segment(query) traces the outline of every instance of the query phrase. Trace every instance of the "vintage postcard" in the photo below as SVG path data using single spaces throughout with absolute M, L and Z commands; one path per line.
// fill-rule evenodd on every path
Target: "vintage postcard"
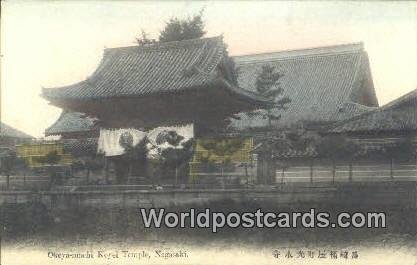
M 0 265 L 99 265 L 180 264 L 206 265 L 229 264 L 390 264 L 417 265 L 417 1 L 75 1 L 7 1 L 1 1 L 1 116 L 0 139 Z

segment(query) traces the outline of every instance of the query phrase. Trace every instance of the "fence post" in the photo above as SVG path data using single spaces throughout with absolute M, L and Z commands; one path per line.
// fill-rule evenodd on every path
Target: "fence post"
M 415 164 L 416 176 L 417 178 L 417 154 L 416 152 L 414 159 Z M 417 206 L 417 203 L 416 204 Z
M 311 160 L 310 163 L 310 183 L 313 183 L 313 160 Z
M 352 163 L 350 161 L 349 166 L 349 182 L 352 182 L 353 178 L 353 172 L 351 171 L 353 171 L 352 167 Z
M 108 185 L 109 181 L 109 165 L 108 160 L 106 156 L 104 156 L 104 161 L 105 177 L 105 184 Z
M 392 156 L 390 159 L 390 178 L 393 179 L 394 178 L 393 165 L 394 162 Z
M 281 184 L 284 184 L 285 171 L 285 167 L 282 168 L 281 177 Z

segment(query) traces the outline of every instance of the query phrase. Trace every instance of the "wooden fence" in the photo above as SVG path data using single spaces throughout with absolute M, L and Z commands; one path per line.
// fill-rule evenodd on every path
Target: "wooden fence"
M 297 166 L 284 168 L 276 171 L 276 183 L 301 182 L 335 182 L 358 181 L 386 181 L 399 180 L 403 181 L 410 180 L 417 180 L 417 165 L 413 164 L 393 164 L 392 166 L 389 164 L 375 164 L 371 165 L 355 164 L 350 165 L 337 165 L 334 167 L 330 165 L 324 166 L 320 165 L 306 166 Z
M 49 188 L 50 186 L 50 177 L 46 176 L 10 176 L 8 181 L 6 176 L 1 175 L 0 178 L 0 190 L 6 190 L 7 188 L 10 190 L 44 190 Z
M 354 182 L 370 182 L 374 181 L 378 182 L 387 181 L 417 181 L 417 165 L 413 164 L 392 164 L 377 164 L 369 165 L 353 164 L 352 166 L 344 165 L 336 165 L 334 168 L 330 165 L 296 166 L 283 168 L 276 171 L 275 182 L 270 185 L 277 185 L 289 183 L 300 184 L 307 183 L 336 183 L 353 181 Z M 176 184 L 170 183 L 160 184 L 165 188 L 171 189 L 176 187 L 195 188 L 212 188 L 216 187 L 225 189 L 230 188 L 243 187 L 253 187 L 257 184 L 257 180 L 251 169 L 248 176 L 243 172 L 205 173 L 200 173 L 216 181 L 209 183 Z M 9 190 L 46 190 L 50 188 L 51 184 L 51 178 L 47 176 L 10 176 L 9 181 Z M 155 188 L 154 185 L 123 185 L 107 185 L 110 186 L 124 186 L 123 189 L 127 189 L 131 188 L 138 189 L 150 189 Z M 7 176 L 0 176 L 0 190 L 7 190 Z M 98 189 L 103 189 L 105 185 L 89 185 L 90 189 L 95 186 Z M 78 187 L 81 187 L 79 182 Z

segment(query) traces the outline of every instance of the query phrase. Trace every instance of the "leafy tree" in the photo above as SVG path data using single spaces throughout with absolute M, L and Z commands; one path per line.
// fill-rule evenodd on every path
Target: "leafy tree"
M 294 126 L 285 130 L 268 131 L 263 136 L 258 136 L 257 141 L 259 144 L 255 152 L 258 153 L 259 160 L 267 163 L 268 173 L 268 178 L 267 182 L 273 181 L 275 176 L 277 161 L 279 161 L 280 157 L 285 156 L 291 151 L 306 153 L 313 153 L 314 147 L 318 139 L 318 135 L 312 132 L 296 126 Z M 280 163 L 283 170 L 285 170 L 286 164 Z
M 332 163 L 332 167 L 333 183 L 335 179 L 336 161 L 349 161 L 349 180 L 352 180 L 352 160 L 359 154 L 360 148 L 358 144 L 353 141 L 346 138 L 342 136 L 325 136 L 316 143 L 315 149 L 319 157 L 323 158 L 330 159 Z
M 47 164 L 54 165 L 58 163 L 60 161 L 61 157 L 57 152 L 58 151 L 52 151 L 54 152 L 49 152 L 45 157 L 44 163 L 45 162 Z
M 101 155 L 92 155 L 83 159 L 82 164 L 83 168 L 86 169 L 86 183 L 88 184 L 90 180 L 90 175 L 91 171 L 97 170 L 103 168 L 103 156 Z
M 121 164 L 126 164 L 128 172 L 126 173 L 130 176 L 134 172 L 141 172 L 145 173 L 147 169 L 148 155 L 149 151 L 148 146 L 149 141 L 147 137 L 144 137 L 140 142 L 133 146 L 133 139 L 130 139 L 129 137 L 122 140 L 125 137 L 121 137 L 120 139 L 122 147 L 126 150 L 122 156 L 123 163 Z M 120 178 L 118 182 L 124 182 Z
M 175 184 L 179 183 L 178 182 L 178 169 L 179 165 L 182 161 L 182 157 L 179 150 L 180 143 L 184 140 L 184 137 L 180 135 L 175 131 L 167 131 L 165 130 L 158 134 L 156 138 L 156 143 L 159 145 L 163 145 L 161 144 L 168 143 L 168 144 L 173 147 L 170 147 L 161 151 L 161 156 L 163 159 L 166 165 L 175 167 Z
M 395 143 L 386 145 L 384 147 L 382 151 L 385 156 L 389 158 L 390 162 L 390 177 L 393 178 L 394 176 L 393 167 L 394 163 L 394 159 L 401 161 L 409 161 L 414 158 L 415 159 L 417 159 L 417 149 L 416 145 L 411 137 L 407 137 L 402 139 Z
M 60 161 L 61 157 L 57 152 L 58 151 L 53 151 L 48 153 L 44 156 L 38 157 L 37 156 L 36 161 L 41 164 L 52 165 L 56 165 Z
M 203 9 L 197 14 L 190 18 L 184 19 L 179 19 L 175 17 L 170 19 L 166 24 L 164 29 L 160 33 L 159 37 L 159 41 L 162 42 L 178 41 L 190 39 L 200 38 L 204 36 L 206 32 L 204 23 L 202 18 L 203 16 Z
M 51 182 L 51 184 L 60 184 L 62 180 L 59 174 L 59 169 L 55 166 L 60 162 L 61 158 L 61 154 L 60 156 L 57 151 L 52 151 L 43 156 L 37 157 L 34 160 L 42 165 L 45 169 L 50 178 Z
M 9 189 L 10 183 L 10 176 L 14 169 L 17 156 L 15 152 L 10 150 L 8 151 L 6 151 L 1 158 L 0 165 L 0 170 L 2 174 L 6 175 L 6 185 L 7 189 Z
M 170 145 L 176 147 L 174 148 L 178 147 L 181 142 L 184 138 L 184 137 L 180 135 L 175 131 L 169 131 L 163 130 L 165 131 L 160 132 L 156 138 L 156 143 L 159 145 L 166 143 L 167 143 Z
M 276 70 L 275 66 L 269 65 L 267 64 L 262 66 L 261 70 L 256 79 L 255 85 L 257 92 L 264 97 L 271 100 L 274 104 L 265 109 L 266 111 L 265 118 L 269 119 L 268 120 L 268 124 L 271 129 L 272 125 L 272 120 L 276 120 L 280 119 L 280 115 L 273 114 L 275 110 L 285 109 L 290 100 L 288 97 L 283 97 L 283 89 L 280 85 L 279 81 L 284 75 Z

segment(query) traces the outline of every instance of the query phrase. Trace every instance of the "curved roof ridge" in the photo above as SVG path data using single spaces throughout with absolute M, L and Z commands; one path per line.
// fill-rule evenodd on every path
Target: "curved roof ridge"
M 275 51 L 262 53 L 255 53 L 243 55 L 233 56 L 237 63 L 241 64 L 246 63 L 251 63 L 253 60 L 257 62 L 264 62 L 274 60 L 278 60 L 293 59 L 299 57 L 304 57 L 304 58 L 320 56 L 325 56 L 339 54 L 346 54 L 364 51 L 364 46 L 362 42 L 357 43 L 342 44 L 329 46 L 323 46 L 301 49 L 292 49 L 279 51 Z
M 363 104 L 351 101 L 347 101 L 349 102 L 345 102 L 344 105 L 353 105 L 360 108 L 367 109 L 371 110 L 378 109 L 378 107 L 363 105 Z
M 88 131 L 92 130 L 94 126 L 97 119 L 86 116 L 84 113 L 78 112 L 73 111 L 63 110 L 60 115 L 58 119 L 50 126 L 45 130 L 45 136 L 53 135 L 57 135 L 68 132 L 81 132 Z
M 400 104 L 405 101 L 411 98 L 416 97 L 417 99 L 417 89 L 415 89 L 395 99 L 380 107 L 380 109 L 386 109 L 397 105 Z
M 215 43 L 222 44 L 223 42 L 223 36 L 220 35 L 218 36 L 202 38 L 196 38 L 192 39 L 175 41 L 163 42 L 157 42 L 153 44 L 138 46 L 140 45 L 125 46 L 119 47 L 105 48 L 104 51 L 105 54 L 109 52 L 126 51 L 134 50 L 141 51 L 154 51 L 164 49 L 170 49 L 182 47 L 191 45 L 200 44 L 204 44 L 210 41 Z
M 14 128 L 0 121 L 0 137 L 7 137 L 20 138 L 29 139 L 33 139 L 34 137 L 24 132 Z
M 415 89 L 402 96 L 398 97 L 400 98 L 395 99 L 388 103 L 380 107 L 377 107 L 372 110 L 369 111 L 358 115 L 351 118 L 334 123 L 329 130 L 331 132 L 340 132 L 337 128 L 345 125 L 351 122 L 357 121 L 371 115 L 393 109 L 400 105 L 407 100 L 408 100 L 414 97 L 417 99 L 417 89 Z

